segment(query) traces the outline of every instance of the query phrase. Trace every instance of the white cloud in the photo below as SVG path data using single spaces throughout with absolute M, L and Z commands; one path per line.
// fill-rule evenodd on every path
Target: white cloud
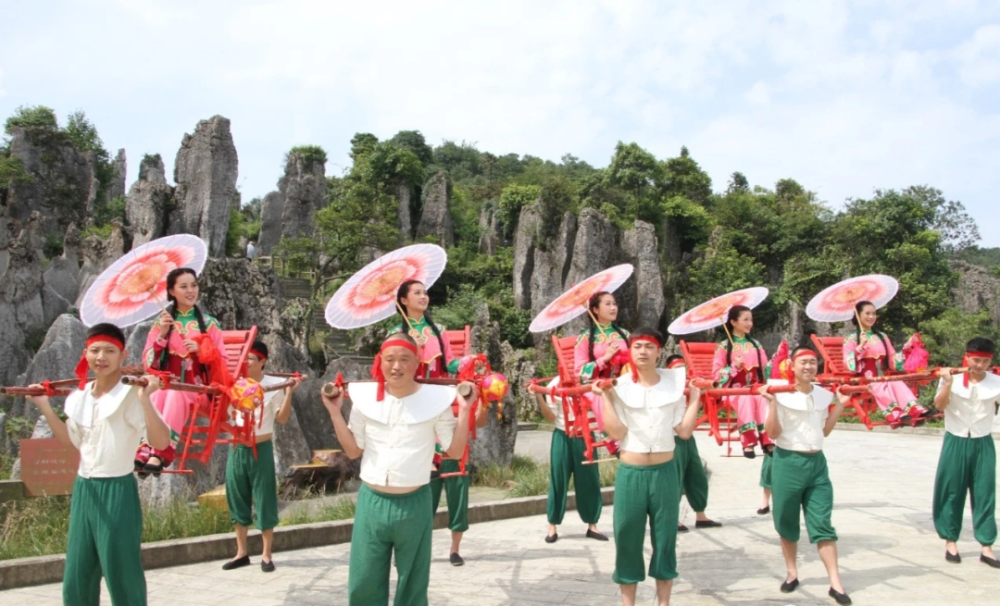
M 750 103 L 756 105 L 768 105 L 770 102 L 770 96 L 767 85 L 761 81 L 757 81 L 744 95 L 745 99 Z
M 971 39 L 967 40 L 955 49 L 954 56 L 959 61 L 962 81 L 969 86 L 978 87 L 1000 82 L 1000 25 L 988 25 L 977 29 Z
M 7 94 L 3 87 L 3 70 L 4 69 L 0 68 L 0 98 L 4 97 Z

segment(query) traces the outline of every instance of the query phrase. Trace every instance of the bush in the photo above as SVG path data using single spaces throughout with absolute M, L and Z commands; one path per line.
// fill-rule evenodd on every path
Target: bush
M 286 157 L 286 164 L 290 155 L 299 155 L 307 164 L 318 163 L 325 164 L 327 160 L 327 155 L 325 151 L 322 147 L 314 145 L 306 145 L 304 146 L 296 146 L 291 149 Z
M 14 127 L 27 128 L 45 128 L 54 130 L 58 128 L 58 123 L 54 110 L 45 106 L 38 105 L 29 107 L 24 106 L 20 106 L 16 109 L 14 114 L 7 119 L 5 123 L 5 134 L 10 135 Z

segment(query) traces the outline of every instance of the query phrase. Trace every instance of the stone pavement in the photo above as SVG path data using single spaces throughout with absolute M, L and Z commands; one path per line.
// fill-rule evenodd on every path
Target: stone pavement
M 1000 593 L 1000 572 L 978 562 L 978 547 L 972 539 L 968 514 L 960 546 L 965 560 L 961 565 L 947 564 L 943 557 L 944 547 L 934 531 L 930 513 L 933 478 L 941 437 L 835 431 L 826 445 L 835 492 L 834 524 L 838 530 L 842 577 L 855 605 L 956 605 L 994 603 Z M 612 605 L 621 603 L 611 577 L 614 566 L 614 544 L 584 539 L 585 527 L 571 511 L 555 545 L 543 543 L 546 525 L 544 516 L 473 525 L 462 543 L 466 566 L 454 569 L 448 562 L 448 531 L 435 531 L 430 604 L 435 605 L 478 606 L 536 604 Z M 725 458 L 721 449 L 699 432 L 699 446 L 712 473 L 708 514 L 726 524 L 723 528 L 680 535 L 678 545 L 680 579 L 675 583 L 673 605 L 833 605 L 821 561 L 804 536 L 800 544 L 800 589 L 789 596 L 777 591 L 785 573 L 779 543 L 769 517 L 756 515 L 761 493 L 757 485 L 761 459 Z M 264 575 L 257 565 L 231 572 L 221 571 L 221 561 L 146 572 L 150 604 L 167 606 L 235 604 L 239 606 L 345 604 L 349 544 L 275 554 L 276 572 Z M 61 603 L 59 584 L 0 592 L 0 606 L 53 606 Z M 641 604 L 653 604 L 653 583 L 649 579 L 640 588 Z M 612 511 L 606 508 L 600 527 L 610 534 Z M 693 514 L 684 506 L 681 512 L 689 526 L 693 526 Z M 524 441 L 537 446 L 545 437 L 533 435 Z M 102 604 L 111 604 L 104 593 Z

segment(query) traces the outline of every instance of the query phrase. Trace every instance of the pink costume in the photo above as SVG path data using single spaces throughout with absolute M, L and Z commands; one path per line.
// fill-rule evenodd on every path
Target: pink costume
M 169 342 L 161 338 L 158 323 L 152 327 L 147 338 L 143 358 L 146 368 L 168 371 L 185 383 L 204 384 L 202 366 L 198 363 L 197 354 L 189 353 L 183 341 L 202 334 L 193 308 L 186 313 L 180 314 L 175 318 L 179 325 L 169 332 Z M 206 397 L 200 394 L 166 389 L 155 392 L 151 397 L 152 402 L 171 431 L 171 445 L 165 450 L 148 449 L 147 453 L 138 455 L 137 459 L 147 459 L 151 455 L 160 458 L 165 468 L 172 462 L 177 443 L 191 412 Z M 221 332 L 217 320 L 206 314 L 202 314 L 207 334 L 218 351 L 223 363 L 229 364 Z
M 627 340 L 628 332 L 612 325 L 597 325 L 594 332 L 593 360 L 590 354 L 590 333 L 589 329 L 581 333 L 574 348 L 574 369 L 570 370 L 578 374 L 580 383 L 588 383 L 594 380 L 618 377 L 629 359 L 629 344 Z M 603 409 L 601 400 L 589 393 L 585 397 L 589 402 L 599 429 L 603 432 Z M 610 346 L 616 342 L 621 343 L 619 353 L 606 363 L 602 358 Z
M 905 360 L 903 354 L 897 354 L 891 342 L 884 333 L 869 330 L 863 333 L 867 336 L 867 344 L 859 346 L 858 333 L 854 332 L 843 340 L 843 361 L 849 370 L 859 375 L 871 378 L 883 376 L 887 367 L 898 372 L 903 370 Z M 886 414 L 886 420 L 894 429 L 902 422 L 925 415 L 927 410 L 916 403 L 916 397 L 907 385 L 898 381 L 873 383 L 871 387 L 871 393 L 876 403 Z
M 389 334 L 402 332 L 406 332 L 417 341 L 421 364 L 418 368 L 418 378 L 444 378 L 458 373 L 459 359 L 454 357 L 449 340 L 444 334 L 445 328 L 440 325 L 436 325 L 444 345 L 444 352 L 441 351 L 441 344 L 424 316 L 419 321 L 407 320 L 408 330 L 404 331 L 403 324 L 395 325 Z M 438 359 L 443 356 L 446 373 L 442 373 Z
M 720 343 L 714 354 L 712 372 L 715 383 L 721 387 L 739 388 L 765 382 L 769 374 L 767 354 L 755 340 L 745 336 L 733 335 L 732 342 L 727 340 Z M 763 429 L 768 407 L 767 400 L 760 396 L 728 396 L 728 402 L 736 409 L 738 430 L 741 435 L 741 444 L 745 450 L 754 448 L 759 441 L 762 447 L 772 446 L 773 442 Z

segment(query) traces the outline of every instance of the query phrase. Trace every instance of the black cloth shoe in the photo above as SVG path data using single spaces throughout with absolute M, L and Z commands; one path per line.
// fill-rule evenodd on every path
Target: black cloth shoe
M 744 450 L 743 452 L 743 456 L 749 459 L 755 459 L 756 455 L 756 454 L 755 450 Z
M 608 541 L 608 538 L 600 532 L 594 531 L 588 528 L 586 535 L 586 537 L 600 541 Z
M 545 542 L 548 543 L 555 543 L 558 539 L 558 533 L 556 533 L 552 535 L 547 535 L 545 538 Z
M 983 554 L 980 554 L 980 561 L 984 563 L 993 568 L 1000 568 L 1000 561 L 994 558 L 990 558 Z
M 765 515 L 769 514 L 771 510 L 770 506 L 764 506 L 766 507 L 760 508 L 756 511 L 758 515 Z
M 275 571 L 275 566 L 272 559 L 269 563 L 262 560 L 261 563 L 261 570 L 266 573 Z
M 159 477 L 164 467 L 162 464 L 154 464 L 146 463 L 143 468 L 143 470 L 139 475 L 146 474 L 146 475 L 151 474 L 155 477 Z
M 449 560 L 452 566 L 464 566 L 464 559 L 457 553 L 451 553 Z
M 678 524 L 678 527 L 677 532 L 680 533 L 684 533 L 689 532 L 689 528 L 686 526 L 682 524 Z
M 781 584 L 780 591 L 783 593 L 790 593 L 796 590 L 799 585 L 799 581 L 797 578 L 790 581 L 786 581 Z
M 230 561 L 224 564 L 222 567 L 223 570 L 231 570 L 242 567 L 252 564 L 248 555 Z
M 722 523 L 712 520 L 696 520 L 695 528 L 714 528 L 721 527 Z
M 828 595 L 836 601 L 838 605 L 844 606 L 848 606 L 853 603 L 849 596 L 845 593 L 838 592 L 831 587 L 829 590 Z
M 946 550 L 945 558 L 947 562 L 954 563 L 961 563 L 961 558 L 960 554 L 956 553 L 957 554 L 952 554 Z

